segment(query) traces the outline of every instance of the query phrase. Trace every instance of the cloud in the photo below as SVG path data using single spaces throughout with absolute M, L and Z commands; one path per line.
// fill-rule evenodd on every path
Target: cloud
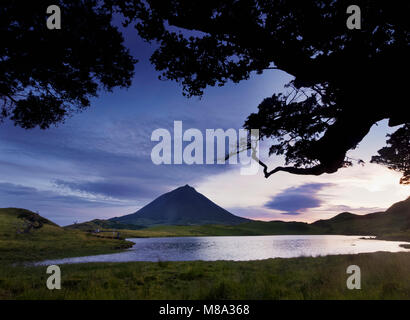
M 35 129 L 30 131 L 16 128 L 9 122 L 4 122 L 0 128 L 0 201 L 0 207 L 21 207 L 36 211 L 41 209 L 41 214 L 60 224 L 70 223 L 74 220 L 84 221 L 85 217 L 97 218 L 117 216 L 134 212 L 162 194 L 187 183 L 194 184 L 203 178 L 228 169 L 226 165 L 208 165 L 200 166 L 178 165 L 153 165 L 149 153 L 155 143 L 150 140 L 151 129 L 157 126 L 164 127 L 172 125 L 172 121 L 146 121 L 150 126 L 139 126 L 137 121 L 128 118 L 124 120 L 106 120 L 98 126 L 91 122 L 86 125 L 72 122 L 68 125 L 44 131 Z
M 100 181 L 66 181 L 58 179 L 54 181 L 56 186 L 62 189 L 68 188 L 71 191 L 98 196 L 110 198 L 131 200 L 148 198 L 152 198 L 157 192 L 157 190 L 152 190 L 151 186 L 144 185 L 143 182 L 132 179 L 119 179 L 107 181 L 106 180 Z
M 71 130 L 65 127 L 42 132 L 38 130 L 29 131 L 23 131 L 13 127 L 8 123 L 0 128 L 0 132 L 4 132 L 9 139 L 0 141 L 0 164 L 3 169 L 0 173 L 0 181 L 35 187 L 48 185 L 51 190 L 57 186 L 68 190 L 119 199 L 126 199 L 135 201 L 148 199 L 187 183 L 194 184 L 205 176 L 211 175 L 229 169 L 226 165 L 210 165 L 198 166 L 180 165 L 176 166 L 162 165 L 158 166 L 152 163 L 150 156 L 150 152 L 155 143 L 150 141 L 150 130 L 136 126 L 131 120 L 111 122 L 103 132 L 91 128 L 79 127 L 72 126 Z M 164 125 L 162 122 L 155 125 Z
M 48 190 L 42 190 L 33 187 L 17 184 L 0 182 L 0 201 L 1 207 L 12 207 L 23 208 L 38 212 L 43 216 L 61 225 L 71 224 L 74 220 L 87 221 L 96 218 L 108 218 L 114 215 L 121 215 L 137 211 L 137 207 L 132 203 L 125 201 L 118 201 L 114 199 L 106 199 L 96 198 L 72 194 L 63 194 L 56 191 Z
M 323 201 L 318 195 L 319 191 L 325 188 L 333 186 L 333 184 L 329 183 L 309 183 L 297 187 L 293 187 L 286 189 L 280 193 L 275 196 L 271 201 L 267 202 L 264 206 L 265 208 L 277 210 L 282 212 L 282 214 L 291 215 L 297 215 L 306 211 L 307 209 L 320 207 L 323 203 Z
M 47 190 L 41 190 L 31 187 L 9 183 L 0 183 L 0 201 L 3 207 L 21 207 L 33 210 L 39 206 L 43 207 L 59 205 L 66 205 L 74 207 L 81 206 L 98 207 L 110 205 L 112 204 L 112 202 L 94 201 L 93 199 L 79 196 L 60 194 L 60 193 Z

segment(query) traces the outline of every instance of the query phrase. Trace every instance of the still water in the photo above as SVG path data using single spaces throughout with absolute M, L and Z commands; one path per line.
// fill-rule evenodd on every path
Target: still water
M 133 247 L 121 253 L 110 254 L 42 261 L 36 264 L 43 265 L 73 263 L 102 262 L 158 261 L 181 261 L 204 260 L 208 261 L 225 260 L 246 261 L 281 257 L 285 258 L 305 256 L 317 256 L 341 254 L 352 254 L 381 251 L 395 252 L 404 251 L 410 251 L 399 246 L 405 242 L 362 239 L 358 236 L 318 235 L 282 235 L 280 236 L 245 236 L 223 237 L 180 237 L 158 238 L 133 238 L 128 240 L 136 243 Z

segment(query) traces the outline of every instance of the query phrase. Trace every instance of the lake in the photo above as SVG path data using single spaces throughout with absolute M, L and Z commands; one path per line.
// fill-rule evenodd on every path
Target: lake
M 156 238 L 138 238 L 126 239 L 135 243 L 134 247 L 119 253 L 51 260 L 35 263 L 39 265 L 96 262 L 121 262 L 144 261 L 185 261 L 202 260 L 206 261 L 227 260 L 242 261 L 275 258 L 287 258 L 305 256 L 318 256 L 342 254 L 352 254 L 381 251 L 396 252 L 403 252 L 410 251 L 399 246 L 407 242 L 361 239 L 361 236 L 317 235 L 280 235 L 276 236 L 256 236 L 180 237 Z

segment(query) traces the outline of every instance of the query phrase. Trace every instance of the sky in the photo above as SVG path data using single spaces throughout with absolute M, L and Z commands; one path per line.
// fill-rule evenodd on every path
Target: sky
M 17 207 L 32 210 L 61 225 L 86 221 L 97 218 L 103 219 L 135 212 L 158 196 L 187 183 L 233 214 L 253 219 L 268 220 L 301 221 L 311 222 L 320 219 L 326 219 L 345 211 L 361 214 L 384 210 L 394 203 L 409 197 L 410 188 L 399 184 L 400 174 L 368 162 L 373 154 L 385 144 L 385 135 L 394 131 L 385 121 L 373 127 L 370 133 L 349 156 L 365 160 L 366 164 L 340 170 L 335 174 L 318 176 L 298 176 L 280 172 L 267 179 L 263 177 L 262 170 L 256 175 L 248 176 L 240 175 L 240 165 L 154 165 L 151 159 L 151 150 L 158 143 L 151 141 L 151 134 L 155 129 L 166 128 L 172 133 L 174 121 L 182 121 L 183 129 L 196 128 L 203 132 L 207 129 L 240 129 L 249 114 L 257 111 L 257 106 L 264 98 L 285 90 L 284 85 L 292 79 L 288 74 L 277 70 L 269 70 L 260 75 L 253 74 L 250 79 L 237 84 L 230 83 L 220 88 L 208 88 L 201 99 L 183 97 L 181 86 L 175 82 L 158 80 L 158 74 L 148 60 L 153 48 L 140 40 L 132 30 L 124 30 L 126 45 L 138 60 L 132 86 L 127 89 L 116 89 L 111 93 L 101 93 L 99 97 L 93 100 L 91 108 L 68 119 L 65 123 L 47 130 L 23 130 L 6 121 L 0 125 L 0 207 Z M 267 158 L 268 141 L 261 145 L 260 155 L 271 168 L 284 162 L 279 158 Z

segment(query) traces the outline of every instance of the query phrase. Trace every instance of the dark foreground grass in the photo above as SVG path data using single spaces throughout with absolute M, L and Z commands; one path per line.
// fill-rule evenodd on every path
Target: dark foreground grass
M 96 263 L 69 265 L 61 265 L 62 277 L 62 289 L 50 291 L 46 287 L 46 267 L 0 266 L 0 299 L 259 299 L 410 299 L 410 253 L 380 253 L 332 256 L 312 258 L 272 259 L 259 261 L 239 262 L 220 261 L 214 262 L 162 262 L 152 263 L 144 262 L 122 263 Z M 348 290 L 346 286 L 346 268 L 353 264 L 360 266 L 362 275 L 362 290 Z

